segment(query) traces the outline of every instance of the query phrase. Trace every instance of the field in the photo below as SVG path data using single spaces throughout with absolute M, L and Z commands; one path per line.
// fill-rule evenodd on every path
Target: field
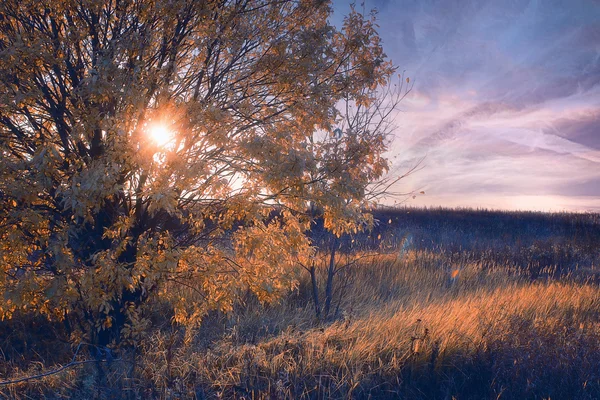
M 0 387 L 0 397 L 20 399 L 39 398 L 195 398 L 259 398 L 508 399 L 600 399 L 600 214 L 501 212 L 483 210 L 409 209 L 384 209 L 375 213 L 379 223 L 371 233 L 334 241 L 320 240 L 322 250 L 314 264 L 315 293 L 309 271 L 298 268 L 299 287 L 275 304 L 262 304 L 250 295 L 243 296 L 233 313 L 211 313 L 198 330 L 185 332 L 171 323 L 168 304 L 154 304 L 151 317 L 156 327 L 134 352 L 118 354 L 108 363 L 83 362 L 94 349 L 76 349 L 65 335 L 64 326 L 22 316 L 0 323 L 0 380 L 48 374 L 39 378 Z M 57 373 L 51 372 L 70 362 L 69 367 Z M 315 298 L 319 300 L 320 317 L 315 311 Z M 325 313 L 327 296 L 330 304 Z

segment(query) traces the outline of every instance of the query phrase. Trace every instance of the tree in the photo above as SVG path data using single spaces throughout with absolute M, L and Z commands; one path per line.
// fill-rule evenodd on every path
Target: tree
M 334 229 L 323 229 L 327 226 L 331 227 L 331 220 L 316 204 L 311 203 L 310 213 L 313 224 L 310 235 L 314 251 L 308 255 L 302 253 L 297 259 L 297 263 L 310 274 L 311 291 L 317 319 L 329 316 L 334 295 L 334 278 L 341 272 L 363 260 L 375 256 L 377 252 L 366 252 L 353 245 L 355 234 L 371 228 L 374 222 L 371 215 L 365 215 L 358 219 L 343 219 L 346 223 Z M 348 164 L 347 154 L 353 154 L 355 158 L 365 147 L 360 141 L 370 137 L 376 140 L 385 140 L 392 132 L 394 127 L 393 122 L 398 105 L 411 91 L 410 79 L 406 77 L 406 87 L 402 79 L 397 85 L 389 83 L 387 87 L 374 93 L 371 89 L 368 103 L 364 104 L 347 97 L 342 102 L 339 124 L 334 130 L 328 143 L 322 146 L 320 161 L 334 165 Z M 419 163 L 400 176 L 371 176 L 361 179 L 362 184 L 358 187 L 359 195 L 354 198 L 344 199 L 351 204 L 355 198 L 363 199 L 362 205 L 373 202 L 383 197 L 391 197 L 406 196 L 406 194 L 393 192 L 391 188 L 399 181 L 417 169 Z M 322 303 L 317 275 L 320 268 L 326 271 Z M 325 179 L 322 183 L 333 185 L 325 191 L 335 192 L 338 181 Z M 347 282 L 338 291 L 338 309 Z M 342 210 L 348 204 L 342 204 Z M 365 187 L 364 182 L 369 182 Z
M 0 5 L 0 290 L 5 299 L 0 304 L 0 318 L 9 318 L 16 312 L 35 312 L 63 321 L 68 329 L 100 345 L 136 338 L 148 327 L 143 308 L 152 298 L 169 298 L 175 305 L 175 322 L 195 324 L 211 309 L 229 309 L 237 292 L 249 289 L 265 302 L 293 287 L 292 265 L 297 256 L 313 251 L 307 234 L 312 218 L 306 207 L 315 203 L 323 212 L 326 228 L 338 234 L 369 223 L 367 186 L 386 172 L 387 130 L 370 130 L 363 123 L 345 133 L 342 145 L 329 139 L 344 117 L 343 101 L 368 108 L 395 71 L 383 52 L 373 18 L 352 10 L 340 30 L 329 24 L 330 4 L 317 0 L 154 0 L 5 0 Z

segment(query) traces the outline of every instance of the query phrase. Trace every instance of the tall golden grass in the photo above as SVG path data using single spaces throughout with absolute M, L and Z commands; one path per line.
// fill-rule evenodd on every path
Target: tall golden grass
M 337 315 L 326 321 L 316 321 L 310 300 L 308 279 L 303 280 L 299 290 L 275 305 L 265 306 L 248 297 L 245 305 L 229 315 L 211 314 L 192 342 L 185 342 L 183 333 L 167 323 L 148 337 L 137 355 L 135 368 L 116 363 L 107 367 L 106 383 L 116 389 L 104 391 L 94 386 L 94 366 L 87 366 L 37 382 L 0 388 L 0 395 L 23 399 L 42 395 L 69 398 L 111 397 L 150 398 L 328 399 L 333 398 L 480 399 L 600 399 L 600 289 L 593 279 L 597 272 L 593 268 L 553 278 L 551 272 L 535 280 L 517 268 L 485 262 L 467 254 L 449 255 L 442 252 L 409 251 L 402 254 L 383 254 L 354 266 L 339 277 L 338 284 L 344 282 L 344 297 L 335 297 Z M 31 368 L 17 373 L 32 373 Z

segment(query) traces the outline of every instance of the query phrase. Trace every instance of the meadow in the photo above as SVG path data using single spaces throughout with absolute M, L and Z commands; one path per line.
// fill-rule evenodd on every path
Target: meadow
M 0 397 L 20 399 L 49 398 L 207 399 L 212 398 L 265 399 L 380 399 L 600 399 L 600 215 L 589 213 L 548 213 L 406 208 L 377 210 L 378 224 L 372 232 L 335 240 L 336 252 L 330 252 L 331 241 L 321 240 L 313 276 L 300 267 L 297 271 L 299 286 L 275 304 L 262 304 L 250 294 L 243 295 L 232 313 L 211 312 L 197 330 L 188 333 L 172 323 L 168 304 L 154 304 L 151 317 L 157 326 L 131 354 L 118 354 L 106 363 L 83 362 L 42 377 L 0 387 Z M 74 358 L 75 348 L 65 335 L 64 327 L 34 318 L 17 316 L 0 324 L 0 381 L 44 374 L 85 358 L 93 349 L 84 349 Z M 316 315 L 314 292 L 321 301 L 325 298 L 332 259 L 336 269 L 330 285 L 330 312 Z

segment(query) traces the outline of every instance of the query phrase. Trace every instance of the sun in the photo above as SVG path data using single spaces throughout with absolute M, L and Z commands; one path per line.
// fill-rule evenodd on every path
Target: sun
M 149 126 L 148 131 L 150 137 L 157 145 L 162 146 L 166 144 L 173 139 L 174 133 L 170 130 L 169 130 L 167 126 L 160 124 L 153 124 Z

